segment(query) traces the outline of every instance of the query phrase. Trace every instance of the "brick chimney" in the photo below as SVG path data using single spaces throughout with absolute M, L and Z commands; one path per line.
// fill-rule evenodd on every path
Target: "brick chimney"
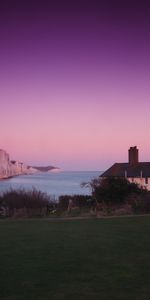
M 132 147 L 130 147 L 129 151 L 128 149 L 129 164 L 130 166 L 134 166 L 138 164 L 139 161 L 138 156 L 138 150 L 136 146 Z

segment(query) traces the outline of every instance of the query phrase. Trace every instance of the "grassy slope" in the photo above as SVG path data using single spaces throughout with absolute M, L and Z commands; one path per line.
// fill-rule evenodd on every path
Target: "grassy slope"
M 130 300 L 146 300 L 150 299 L 150 287 L 149 283 L 150 279 L 150 217 L 136 217 L 109 219 L 61 221 L 57 220 L 52 222 L 43 220 L 7 221 L 0 220 L 0 299 L 11 300 L 22 300 L 73 299 L 101 299 L 122 300 L 126 299 Z

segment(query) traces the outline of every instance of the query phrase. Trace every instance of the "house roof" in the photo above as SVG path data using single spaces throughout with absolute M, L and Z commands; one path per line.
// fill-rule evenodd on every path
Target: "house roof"
M 128 163 L 116 163 L 113 165 L 102 174 L 101 175 L 100 177 L 136 177 L 150 177 L 150 162 L 140 162 L 133 166 L 132 166 Z

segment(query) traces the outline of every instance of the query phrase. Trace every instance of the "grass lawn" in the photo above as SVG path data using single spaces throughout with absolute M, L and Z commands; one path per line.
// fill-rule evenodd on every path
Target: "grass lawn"
M 0 300 L 22 300 L 73 299 L 92 300 L 96 299 L 105 300 L 150 300 L 150 216 L 143 217 L 129 217 L 106 219 L 74 220 L 68 220 L 64 221 L 56 220 L 51 221 L 39 219 L 37 220 L 24 220 L 20 221 L 0 220 Z

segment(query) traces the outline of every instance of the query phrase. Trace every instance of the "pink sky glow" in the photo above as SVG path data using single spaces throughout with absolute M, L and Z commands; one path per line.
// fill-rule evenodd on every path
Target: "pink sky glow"
M 121 7 L 118 7 L 118 11 L 112 10 L 111 17 L 107 16 L 107 7 L 101 7 L 101 18 L 97 14 L 98 7 L 93 8 L 92 13 L 90 7 L 85 11 L 80 10 L 72 13 L 71 7 L 64 11 L 59 8 L 59 14 L 56 13 L 58 7 L 54 7 L 53 19 L 48 13 L 48 7 L 41 10 L 40 5 L 28 12 L 21 7 L 12 11 L 4 7 L 4 16 L 0 22 L 2 26 L 0 30 L 1 38 L 0 73 L 0 133 L 1 139 L 0 148 L 7 150 L 12 159 L 22 160 L 27 164 L 36 165 L 54 165 L 66 170 L 104 170 L 116 161 L 127 161 L 127 151 L 129 147 L 135 145 L 139 148 L 141 161 L 150 161 L 150 144 L 149 139 L 150 117 L 150 35 L 148 31 L 146 10 L 143 6 L 142 19 L 139 18 L 141 9 L 131 10 L 127 21 Z

